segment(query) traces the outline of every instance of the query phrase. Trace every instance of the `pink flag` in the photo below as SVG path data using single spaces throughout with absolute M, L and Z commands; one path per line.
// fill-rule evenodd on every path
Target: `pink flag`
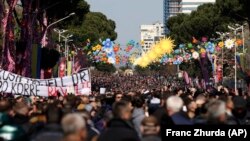
M 191 83 L 190 82 L 188 74 L 185 70 L 183 75 L 186 83 L 187 84 Z

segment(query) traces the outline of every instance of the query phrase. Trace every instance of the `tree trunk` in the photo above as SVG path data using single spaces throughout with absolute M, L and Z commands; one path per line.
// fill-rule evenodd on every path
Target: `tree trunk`
M 31 77 L 31 57 L 32 49 L 33 33 L 33 29 L 34 27 L 32 23 L 33 23 L 33 18 L 34 14 L 32 10 L 32 0 L 26 0 L 22 3 L 23 7 L 23 11 L 22 15 L 23 15 L 22 19 L 21 32 L 21 39 L 19 39 L 23 42 L 25 42 L 25 50 L 23 54 L 22 55 L 22 63 L 21 68 L 22 66 L 21 74 L 22 76 Z
M 2 52 L 3 46 L 3 26 L 2 22 L 3 24 L 2 20 L 4 17 L 4 5 L 3 0 L 0 0 L 0 17 L 1 21 L 0 26 L 0 35 L 1 39 L 0 40 L 2 41 L 0 45 L 1 50 Z M 2 54 L 1 52 L 0 60 L 0 64 L 2 65 Z M 0 67 L 1 69 L 1 66 Z
M 15 25 L 14 20 L 13 11 L 16 5 L 18 0 L 7 0 L 7 3 L 9 6 L 8 10 L 6 7 L 4 10 L 4 16 L 2 20 L 3 38 L 3 42 L 2 59 L 2 67 L 3 69 L 11 72 L 15 72 L 15 66 L 16 56 L 15 44 L 14 27 Z

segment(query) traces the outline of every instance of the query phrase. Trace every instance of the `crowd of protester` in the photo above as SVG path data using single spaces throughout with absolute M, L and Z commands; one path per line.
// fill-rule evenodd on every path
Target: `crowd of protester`
M 93 95 L 88 95 L 76 96 L 72 94 L 65 96 L 59 95 L 54 97 L 17 96 L 2 94 L 0 102 L 0 141 L 14 140 L 21 141 L 161 141 L 165 135 L 165 129 L 170 126 L 177 125 L 250 125 L 250 95 L 242 93 L 236 94 L 229 89 L 222 86 L 217 87 L 211 90 L 184 87 L 177 80 L 169 81 L 164 81 L 167 76 L 132 76 L 94 75 L 92 77 Z M 108 91 L 104 94 L 99 94 L 98 88 L 106 87 Z

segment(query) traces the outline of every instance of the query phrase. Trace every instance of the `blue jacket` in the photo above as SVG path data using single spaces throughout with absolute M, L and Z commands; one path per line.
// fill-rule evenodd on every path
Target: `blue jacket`
M 175 114 L 171 116 L 171 118 L 173 121 L 175 125 L 193 125 L 193 123 L 184 113 L 178 112 L 179 113 L 175 113 Z

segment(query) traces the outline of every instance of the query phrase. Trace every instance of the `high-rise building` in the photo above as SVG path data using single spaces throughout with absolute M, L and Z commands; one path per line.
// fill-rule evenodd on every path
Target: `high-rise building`
M 181 5 L 181 13 L 186 13 L 188 14 L 197 9 L 198 6 L 203 4 L 206 3 L 215 3 L 216 0 L 182 0 Z
M 143 51 L 146 52 L 152 47 L 152 45 L 159 41 L 160 41 L 160 39 L 164 37 L 164 25 L 162 23 L 158 22 L 154 23 L 150 25 L 141 25 L 140 33 L 141 35 L 142 47 Z
M 216 0 L 163 0 L 163 12 L 164 18 L 163 16 L 164 26 L 165 26 L 167 21 L 170 18 L 168 17 L 174 16 L 180 13 L 186 13 L 188 14 L 197 9 L 198 6 L 203 4 L 206 3 L 215 3 Z M 169 32 L 167 31 L 169 30 L 165 27 L 165 33 Z
M 164 27 L 166 24 L 166 23 L 169 18 L 169 17 L 177 15 L 179 12 L 180 14 L 181 5 L 181 1 L 183 0 L 164 0 L 163 7 L 163 13 L 164 11 L 163 16 L 164 16 L 163 19 Z M 169 30 L 165 27 L 164 32 L 167 33 L 168 31 Z

